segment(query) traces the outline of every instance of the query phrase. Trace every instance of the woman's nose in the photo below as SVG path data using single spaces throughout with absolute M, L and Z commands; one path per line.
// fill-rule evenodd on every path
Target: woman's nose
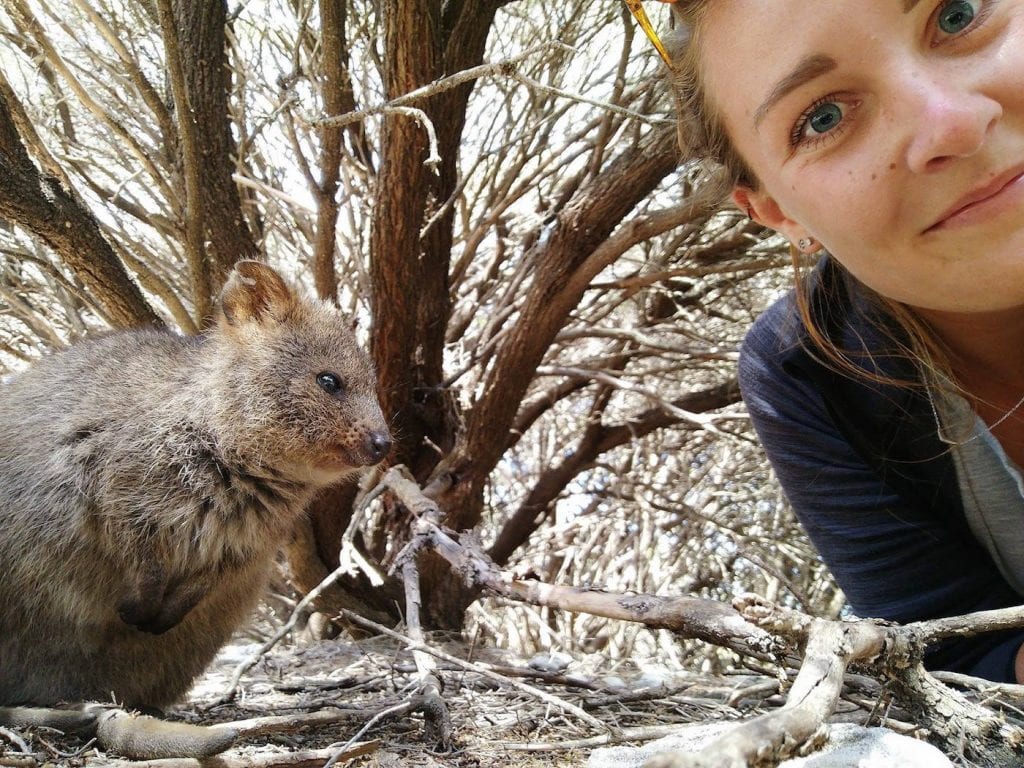
M 927 173 L 939 169 L 954 159 L 972 155 L 980 150 L 1002 114 L 1002 107 L 999 102 L 982 93 L 963 80 L 918 75 L 901 95 L 906 104 L 906 112 L 903 116 L 913 128 L 907 151 L 907 161 L 910 168 L 916 173 Z

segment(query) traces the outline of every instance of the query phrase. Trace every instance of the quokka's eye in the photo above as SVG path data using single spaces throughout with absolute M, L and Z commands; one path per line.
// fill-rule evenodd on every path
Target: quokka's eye
M 326 392 L 331 395 L 337 396 L 343 393 L 345 388 L 341 378 L 335 373 L 325 371 L 317 374 L 316 379 L 318 385 Z

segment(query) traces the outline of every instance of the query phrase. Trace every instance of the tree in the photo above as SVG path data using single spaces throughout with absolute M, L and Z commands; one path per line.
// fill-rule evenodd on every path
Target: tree
M 278 263 L 359 319 L 379 372 L 381 400 L 398 440 L 391 461 L 406 465 L 437 502 L 450 529 L 478 528 L 496 563 L 522 559 L 551 578 L 622 579 L 626 588 L 672 587 L 726 594 L 740 581 L 808 605 L 842 605 L 795 532 L 790 543 L 778 531 L 796 531 L 745 431 L 733 371 L 737 342 L 752 317 L 785 279 L 782 250 L 744 217 L 707 207 L 698 169 L 681 161 L 662 66 L 622 7 L 576 1 L 556 5 L 470 0 L 425 3 L 255 0 L 230 11 L 225 3 L 6 0 L 0 88 L 0 247 L 0 358 L 9 370 L 96 327 L 165 324 L 187 334 L 202 331 L 222 279 L 236 259 L 256 256 Z M 377 578 L 407 539 L 408 510 L 394 503 L 362 509 L 354 485 L 324 493 L 288 548 L 293 584 L 307 591 L 344 558 L 361 562 L 324 597 L 324 606 L 395 619 L 395 578 Z M 461 627 L 475 595 L 439 560 L 422 564 L 426 622 L 435 627 Z

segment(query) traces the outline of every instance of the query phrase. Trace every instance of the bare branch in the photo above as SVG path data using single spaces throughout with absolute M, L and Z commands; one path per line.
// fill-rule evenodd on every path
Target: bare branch
M 101 233 L 95 219 L 56 181 L 41 176 L 26 153 L 6 102 L 0 92 L 0 173 L 6 181 L 0 188 L 0 214 L 16 221 L 52 247 L 102 305 L 113 323 L 122 326 L 150 324 L 160 325 L 161 321 L 149 306 L 136 286 L 131 282 L 113 251 Z
M 186 232 L 185 247 L 192 283 L 192 293 L 198 324 L 204 325 L 212 315 L 212 280 L 205 248 L 205 230 L 202 197 L 201 162 L 198 134 L 197 116 L 191 104 L 185 80 L 183 59 L 176 21 L 171 0 L 157 0 L 157 6 L 170 75 L 170 81 L 176 107 L 177 124 L 183 163 L 185 190 L 184 223 Z

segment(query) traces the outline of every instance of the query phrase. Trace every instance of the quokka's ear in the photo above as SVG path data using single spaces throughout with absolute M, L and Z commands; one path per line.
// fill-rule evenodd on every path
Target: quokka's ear
M 237 326 L 247 322 L 276 323 L 284 321 L 297 304 L 296 295 L 276 271 L 261 262 L 243 260 L 236 263 L 221 292 L 220 305 L 224 320 L 230 325 Z

